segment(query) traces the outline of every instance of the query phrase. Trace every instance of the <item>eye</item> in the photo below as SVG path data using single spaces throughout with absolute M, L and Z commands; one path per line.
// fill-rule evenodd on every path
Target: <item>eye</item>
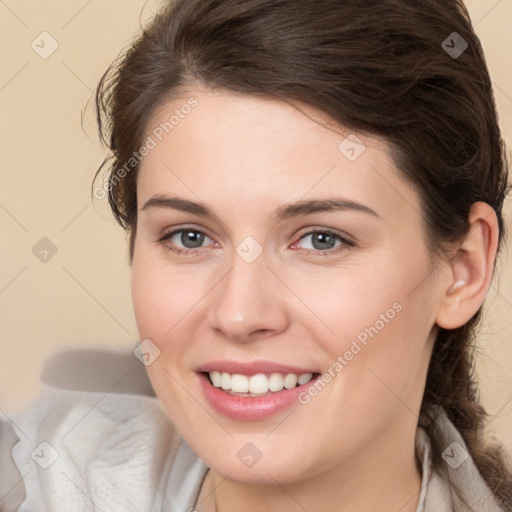
M 340 235 L 331 231 L 324 229 L 316 229 L 308 232 L 302 235 L 299 242 L 293 245 L 297 246 L 300 241 L 310 239 L 310 243 L 303 247 L 308 253 L 327 255 L 326 253 L 330 253 L 337 252 L 346 248 L 355 246 L 355 243 Z
M 180 228 L 162 236 L 157 242 L 163 245 L 167 250 L 181 254 L 188 254 L 196 252 L 199 249 L 203 247 L 202 243 L 206 240 L 214 241 L 203 232 L 199 230 L 191 228 Z M 171 245 L 163 243 L 169 241 L 173 244 Z
M 301 248 L 308 254 L 327 256 L 328 254 L 336 253 L 349 247 L 355 246 L 355 243 L 342 236 L 327 229 L 316 229 L 308 232 L 302 235 L 299 241 L 294 244 L 291 248 L 295 248 L 304 240 L 310 239 L 310 243 Z M 215 241 L 206 235 L 203 231 L 192 228 L 180 228 L 163 235 L 160 239 L 155 241 L 162 245 L 167 250 L 179 254 L 197 254 L 199 249 L 203 248 L 206 240 L 215 243 Z M 172 242 L 170 246 L 168 242 Z

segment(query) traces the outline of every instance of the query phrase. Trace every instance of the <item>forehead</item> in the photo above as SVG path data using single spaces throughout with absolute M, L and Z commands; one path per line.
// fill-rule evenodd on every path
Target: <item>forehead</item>
M 415 191 L 403 178 L 393 162 L 391 148 L 384 140 L 357 133 L 335 123 L 325 115 L 310 107 L 300 104 L 297 108 L 283 101 L 239 94 L 219 90 L 213 91 L 198 89 L 160 105 L 148 123 L 144 140 L 152 140 L 154 146 L 141 161 L 138 179 L 139 208 L 152 194 L 180 194 L 193 199 L 195 194 L 206 200 L 218 198 L 236 197 L 245 203 L 260 201 L 260 205 L 312 196 L 336 193 L 371 202 L 390 214 L 399 214 L 404 209 L 419 208 Z

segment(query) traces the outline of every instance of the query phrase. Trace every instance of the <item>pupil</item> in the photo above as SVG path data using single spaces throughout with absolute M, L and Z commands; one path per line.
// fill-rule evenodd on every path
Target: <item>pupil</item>
M 315 233 L 312 238 L 315 249 L 328 249 L 334 247 L 335 242 L 334 238 L 327 234 L 321 233 Z M 318 239 L 318 243 L 314 243 L 317 241 Z
M 204 238 L 204 234 L 199 233 L 194 231 L 184 231 L 181 237 L 181 241 L 185 247 L 189 248 L 193 248 L 200 247 Z

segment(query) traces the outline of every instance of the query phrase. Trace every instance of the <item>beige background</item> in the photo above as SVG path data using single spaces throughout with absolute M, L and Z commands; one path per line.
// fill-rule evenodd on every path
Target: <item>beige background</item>
M 130 276 L 124 232 L 115 224 L 105 200 L 92 202 L 90 196 L 91 180 L 104 155 L 96 134 L 92 109 L 86 112 L 82 130 L 81 113 L 104 69 L 138 30 L 141 10 L 143 21 L 152 15 L 159 2 L 86 0 L 80 1 L 25 1 L 5 0 L 0 2 L 0 160 L 1 164 L 0 211 L 1 248 L 0 253 L 0 414 L 13 414 L 27 405 L 37 394 L 42 363 L 52 354 L 65 348 L 92 347 L 131 350 L 138 342 L 130 295 Z M 502 257 L 500 285 L 494 282 L 485 305 L 493 311 L 484 324 L 479 338 L 480 356 L 477 369 L 482 381 L 482 395 L 489 412 L 496 416 L 490 424 L 491 431 L 512 450 L 512 270 L 505 252 Z M 512 68 L 510 64 L 512 0 L 471 0 L 466 3 L 484 47 L 493 80 L 503 134 L 509 145 L 512 141 Z M 31 249 L 43 237 L 50 238 L 58 252 L 45 263 L 36 258 Z M 57 42 L 58 49 L 45 60 L 30 45 L 45 37 L 45 49 L 51 48 L 50 36 Z M 506 204 L 507 225 L 512 233 L 512 197 Z M 510 232 L 507 245 L 512 245 Z M 51 35 L 39 36 L 44 31 Z

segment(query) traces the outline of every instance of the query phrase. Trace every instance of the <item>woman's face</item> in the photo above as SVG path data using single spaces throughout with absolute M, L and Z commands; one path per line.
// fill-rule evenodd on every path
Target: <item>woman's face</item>
M 163 106 L 152 117 L 145 136 L 146 148 L 138 179 L 138 219 L 133 261 L 132 294 L 140 338 L 151 340 L 148 373 L 158 398 L 185 440 L 210 468 L 241 482 L 291 482 L 392 450 L 403 450 L 404 437 L 415 431 L 433 339 L 440 287 L 431 268 L 420 219 L 418 193 L 401 178 L 383 140 L 358 135 L 364 146 L 354 141 L 346 128 L 328 129 L 286 103 L 219 91 L 196 90 Z M 240 390 L 285 389 L 257 397 L 234 395 L 221 388 L 231 385 Z M 313 380 L 294 388 L 296 373 L 306 381 L 312 372 Z M 217 387 L 211 384 L 204 370 L 220 372 L 212 375 Z M 326 120 L 310 108 L 308 114 Z

